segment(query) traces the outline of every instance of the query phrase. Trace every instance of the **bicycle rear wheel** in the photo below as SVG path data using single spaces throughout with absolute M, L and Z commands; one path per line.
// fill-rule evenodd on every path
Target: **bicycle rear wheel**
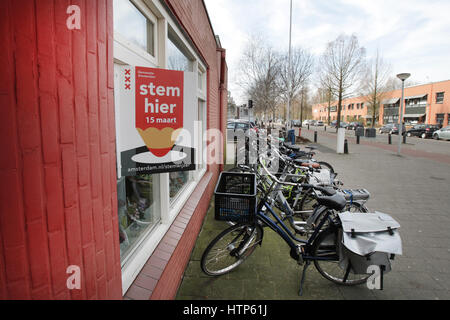
M 331 173 L 335 173 L 334 168 L 328 163 L 323 161 L 319 161 L 316 163 L 319 163 L 321 167 L 321 168 L 328 169 L 329 169 Z
M 222 232 L 214 239 L 211 242 L 205 250 L 201 259 L 201 268 L 203 272 L 209 275 L 214 276 L 225 274 L 231 271 L 237 267 L 242 263 L 253 253 L 257 245 L 261 243 L 263 232 L 260 225 L 251 223 L 240 223 L 230 227 Z
M 345 270 L 339 266 L 339 251 L 337 244 L 340 243 L 339 230 L 333 226 L 322 231 L 314 242 L 312 249 L 312 253 L 313 257 L 326 258 L 330 260 L 314 260 L 314 264 L 319 273 L 326 279 L 338 284 L 348 286 L 359 285 L 365 283 L 370 275 L 366 274 L 354 274 L 351 270 L 345 279 L 346 270 Z

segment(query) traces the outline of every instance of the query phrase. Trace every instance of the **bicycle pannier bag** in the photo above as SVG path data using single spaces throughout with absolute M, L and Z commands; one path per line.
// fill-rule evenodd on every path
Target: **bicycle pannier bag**
M 385 273 L 391 270 L 389 258 L 393 255 L 398 254 L 402 254 L 401 238 L 398 232 L 399 223 L 389 215 L 381 212 L 369 213 L 355 213 L 345 212 L 339 214 L 343 229 L 340 251 L 340 266 L 346 270 L 350 263 L 352 273 L 361 274 L 367 274 L 369 266 L 377 266 L 382 267 Z

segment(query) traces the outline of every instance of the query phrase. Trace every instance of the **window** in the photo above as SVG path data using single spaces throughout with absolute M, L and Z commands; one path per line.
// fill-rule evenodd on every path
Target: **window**
M 169 38 L 167 42 L 168 55 L 167 58 L 168 69 L 182 71 L 192 71 L 192 62 L 187 56 L 179 47 L 178 41 L 171 31 L 169 33 Z M 189 171 L 182 171 L 180 172 L 170 172 L 169 175 L 170 201 L 173 202 L 181 192 L 191 178 L 191 175 Z
M 436 93 L 436 103 L 443 103 L 444 99 L 444 92 L 440 92 Z
M 447 115 L 447 125 L 450 125 L 450 113 L 448 114 Z
M 228 123 L 227 125 L 227 129 L 234 129 L 235 125 L 234 123 Z
M 245 123 L 236 123 L 236 130 L 240 130 L 239 129 L 243 130 L 247 130 L 249 128 L 249 124 Z
M 199 164 L 197 171 L 167 173 L 148 175 L 139 175 L 131 177 L 122 177 L 119 169 L 117 182 L 120 253 L 122 268 L 123 293 L 127 290 L 168 229 L 195 187 L 195 181 L 200 180 L 207 166 Z M 155 0 L 114 0 L 114 57 L 115 81 L 119 78 L 118 73 L 121 69 L 121 65 L 139 65 L 157 68 L 164 68 L 198 73 L 198 111 L 195 104 L 192 113 L 198 115 L 198 120 L 203 119 L 199 140 L 205 144 L 203 137 L 207 124 L 206 120 L 207 108 L 207 70 L 204 64 L 196 54 L 170 14 L 164 11 L 162 6 L 154 6 L 146 5 Z M 120 110 L 120 101 L 115 93 L 115 110 Z M 115 126 L 118 140 L 121 134 L 119 126 Z M 159 45 L 165 46 L 166 50 L 158 50 Z M 115 91 L 121 86 L 115 83 Z M 120 153 L 116 162 L 120 164 Z
M 134 4 L 129 1 L 119 0 L 114 0 L 114 31 L 117 32 L 127 40 L 155 57 L 155 23 L 142 13 Z
M 436 114 L 436 123 L 442 125 L 443 125 L 444 119 L 444 114 Z
M 185 71 L 191 71 L 191 62 L 190 60 L 178 47 L 175 40 L 169 35 L 169 39 L 167 47 L 168 49 L 168 57 L 167 59 L 168 69 L 174 70 Z
M 124 263 L 139 241 L 142 236 L 147 233 L 160 222 L 161 214 L 159 203 L 160 196 L 159 193 L 159 175 L 138 175 L 133 177 L 120 177 L 117 182 L 118 194 L 119 235 L 120 247 L 120 255 L 122 263 Z

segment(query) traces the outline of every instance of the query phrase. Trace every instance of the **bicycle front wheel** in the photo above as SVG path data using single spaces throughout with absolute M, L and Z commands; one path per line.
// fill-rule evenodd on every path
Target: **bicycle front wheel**
M 240 223 L 230 227 L 222 232 L 213 240 L 211 242 L 205 250 L 201 259 L 201 270 L 208 275 L 216 276 L 228 273 L 237 267 L 242 263 L 253 253 L 257 246 L 262 240 L 262 236 L 263 232 L 261 227 L 257 224 L 247 223 Z
M 317 238 L 314 242 L 312 250 L 312 255 L 319 259 L 314 260 L 314 264 L 319 273 L 326 279 L 338 284 L 348 286 L 359 285 L 365 283 L 370 275 L 366 274 L 357 274 L 350 272 L 345 278 L 346 271 L 339 266 L 339 246 L 336 244 L 340 243 L 339 229 L 332 227 L 324 230 Z

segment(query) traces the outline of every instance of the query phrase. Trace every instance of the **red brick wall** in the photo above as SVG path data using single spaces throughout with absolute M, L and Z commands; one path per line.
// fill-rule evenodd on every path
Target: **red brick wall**
M 113 100 L 112 1 L 102 0 L 1 0 L 0 5 L 0 59 L 3 69 L 0 75 L 0 142 L 2 153 L 0 160 L 0 299 L 72 299 L 121 298 L 121 277 L 117 223 L 114 109 Z M 70 265 L 80 265 L 82 273 L 81 290 L 67 290 L 66 285 L 66 268 Z M 81 11 L 81 30 L 68 30 L 66 26 L 68 4 L 80 5 Z

